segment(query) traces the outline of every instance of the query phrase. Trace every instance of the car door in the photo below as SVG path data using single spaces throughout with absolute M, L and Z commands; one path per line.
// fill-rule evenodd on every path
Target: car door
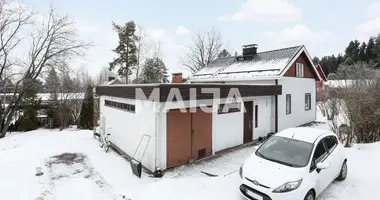
M 334 136 L 328 136 L 323 139 L 326 145 L 328 152 L 328 158 L 331 163 L 329 168 L 330 168 L 329 172 L 331 173 L 330 176 L 330 182 L 334 181 L 335 179 L 338 175 L 340 171 L 341 165 L 341 160 L 339 157 L 338 141 L 336 137 Z
M 329 168 L 321 170 L 317 169 L 316 167 L 318 163 L 328 163 L 332 161 L 328 159 L 327 158 L 328 152 L 323 139 L 317 143 L 317 144 L 313 153 L 310 170 L 310 173 L 312 173 L 312 177 L 314 177 L 315 181 L 315 187 L 317 194 L 319 194 L 328 186 L 331 172 L 329 172 Z

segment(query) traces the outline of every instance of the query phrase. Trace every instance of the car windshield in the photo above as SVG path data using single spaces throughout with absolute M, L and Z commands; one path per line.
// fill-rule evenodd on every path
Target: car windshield
M 261 146 L 256 152 L 256 155 L 268 160 L 292 167 L 305 167 L 308 163 L 313 146 L 313 144 L 306 142 L 289 138 L 280 137 L 276 136 L 272 136 L 264 143 Z

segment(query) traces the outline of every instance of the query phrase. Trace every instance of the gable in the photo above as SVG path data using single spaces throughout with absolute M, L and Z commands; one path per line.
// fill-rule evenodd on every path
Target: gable
M 317 73 L 305 52 L 302 52 L 295 60 L 291 65 L 287 71 L 285 72 L 284 76 L 289 77 L 296 77 L 296 63 L 302 63 L 304 66 L 304 77 L 302 78 L 313 78 L 317 80 L 319 80 L 318 74 Z

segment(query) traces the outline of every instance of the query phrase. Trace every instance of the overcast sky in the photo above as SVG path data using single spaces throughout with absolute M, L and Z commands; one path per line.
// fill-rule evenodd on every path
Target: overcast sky
M 312 56 L 320 56 L 342 52 L 351 39 L 368 40 L 369 36 L 380 33 L 380 0 L 320 0 L 316 1 L 294 0 L 190 0 L 186 1 L 176 0 L 57 0 L 25 0 L 24 3 L 31 5 L 39 12 L 46 14 L 50 3 L 54 4 L 60 12 L 68 14 L 76 19 L 78 29 L 81 37 L 94 41 L 95 45 L 88 53 L 85 60 L 75 61 L 74 66 L 82 65 L 86 66 L 91 75 L 95 75 L 99 72 L 101 67 L 108 66 L 114 55 L 111 50 L 117 44 L 117 36 L 111 25 L 112 21 L 121 24 L 131 20 L 144 27 L 151 38 L 161 41 L 162 58 L 169 69 L 170 73 L 181 72 L 188 74 L 181 64 L 179 59 L 183 50 L 183 45 L 188 45 L 191 41 L 192 34 L 196 31 L 216 27 L 221 33 L 227 49 L 240 52 L 243 44 L 255 43 L 259 44 L 259 51 L 285 47 L 295 45 L 304 44 Z

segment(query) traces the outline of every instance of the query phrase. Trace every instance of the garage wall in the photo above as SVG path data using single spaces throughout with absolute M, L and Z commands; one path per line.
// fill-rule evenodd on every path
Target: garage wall
M 278 95 L 278 127 L 279 131 L 283 130 L 287 128 L 294 127 L 308 123 L 316 120 L 316 80 L 309 78 L 298 78 L 284 77 L 278 81 L 281 86 L 282 84 L 282 95 Z M 305 110 L 305 93 L 311 93 L 311 110 Z M 286 114 L 286 94 L 291 94 L 291 114 Z
M 155 170 L 155 161 L 156 157 L 155 142 L 155 105 L 158 103 L 144 101 L 144 105 L 141 100 L 135 101 L 135 100 L 104 96 L 100 96 L 100 115 L 105 117 L 106 130 L 112 127 L 110 141 L 120 148 L 126 153 L 131 156 L 134 154 L 140 141 L 144 134 L 151 136 L 149 143 L 148 142 L 148 137 L 144 138 L 139 149 L 136 154 L 136 159 L 141 159 L 146 143 L 148 146 L 142 161 L 143 165 L 153 171 Z M 104 105 L 104 100 L 107 100 L 136 105 L 136 112 L 134 113 L 126 111 L 121 109 L 110 107 Z
M 256 120 L 255 117 L 255 105 L 259 106 L 258 107 L 258 127 L 255 127 L 255 124 L 253 124 L 254 129 L 253 132 L 253 140 L 257 139 L 260 137 L 267 136 L 268 133 L 272 132 L 272 124 L 274 124 L 274 112 L 272 112 L 272 97 L 270 96 L 267 96 L 263 97 L 258 97 L 253 99 L 254 103 L 254 108 L 253 112 L 254 120 Z
M 233 113 L 223 114 L 213 113 L 213 148 L 214 152 L 216 152 L 228 148 L 240 145 L 243 143 L 243 135 L 244 128 L 243 124 L 244 114 L 243 112 L 237 112 Z

